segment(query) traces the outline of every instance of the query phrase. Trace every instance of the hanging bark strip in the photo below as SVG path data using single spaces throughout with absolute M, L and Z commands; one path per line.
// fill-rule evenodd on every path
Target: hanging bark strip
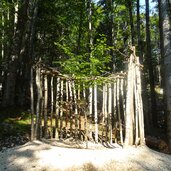
M 95 142 L 98 143 L 98 120 L 97 107 L 97 85 L 95 82 L 94 89 L 94 115 L 95 129 Z
M 31 74 L 30 87 L 31 101 L 31 140 L 32 142 L 35 138 L 34 129 L 34 111 L 35 113 L 34 108 L 34 96 L 33 81 L 33 67 L 31 67 Z

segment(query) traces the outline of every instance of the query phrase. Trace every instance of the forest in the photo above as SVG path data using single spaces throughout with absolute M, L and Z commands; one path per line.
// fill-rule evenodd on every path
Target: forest
M 98 131 L 103 142 L 103 129 L 107 140 L 121 144 L 133 145 L 143 145 L 146 143 L 149 147 L 169 153 L 171 146 L 171 1 L 169 0 L 95 0 L 21 0 L 0 0 L 0 7 L 0 123 L 0 150 L 3 146 L 12 147 L 10 141 L 18 144 L 33 140 L 35 137 L 39 139 L 43 136 L 47 137 L 48 125 L 53 129 L 54 125 L 59 125 L 59 129 L 51 130 L 50 137 L 54 137 L 52 132 L 57 132 L 59 138 L 66 137 L 74 131 L 73 135 L 76 139 L 79 137 L 87 141 L 91 139 L 87 134 L 87 120 L 90 120 L 89 126 L 96 131 L 91 133 L 97 143 L 98 139 Z M 136 113 L 138 109 L 132 106 L 140 105 L 136 103 L 140 104 L 142 111 L 142 119 L 138 123 L 136 114 L 130 117 L 135 117 L 131 123 L 130 128 L 126 123 L 124 111 L 130 108 Z M 133 75 L 138 80 L 134 82 L 138 88 L 126 102 L 128 90 L 124 86 L 129 86 L 129 81 L 128 75 Z M 140 69 L 132 73 L 126 72 L 128 71 L 131 54 L 137 57 L 140 63 L 136 64 Z M 127 130 L 132 129 L 132 139 L 127 139 Z M 97 120 L 103 120 L 106 116 L 107 121 L 101 127 Z M 118 123 L 115 124 L 115 114 L 110 114 L 115 111 L 116 106 Z M 93 104 L 86 102 L 79 97 L 87 99 L 92 98 Z M 112 137 L 112 130 L 118 132 L 114 139 Z M 110 82 L 111 75 L 114 75 L 115 82 Z M 94 105 L 87 116 L 89 105 Z M 98 106 L 104 111 L 98 113 Z M 111 105 L 111 110 L 104 105 Z M 121 81 L 127 78 L 127 83 Z M 84 95 L 79 96 L 80 90 Z M 70 133 L 63 130 L 68 128 Z M 83 115 L 76 115 L 81 111 Z M 72 104 L 68 101 L 72 98 Z M 109 111 L 105 116 L 105 110 Z M 137 97 L 136 91 L 140 92 Z M 58 86 L 60 80 L 60 91 Z M 140 99 L 138 103 L 135 99 Z M 55 117 L 59 112 L 59 117 Z M 80 131 L 84 127 L 83 133 Z M 107 90 L 108 95 L 104 94 Z M 73 109 L 74 116 L 71 114 Z M 140 98 L 142 98 L 142 107 Z M 125 72 L 127 76 L 123 76 Z M 114 88 L 110 88 L 111 84 Z M 66 125 L 70 124 L 70 128 Z M 69 90 L 70 95 L 67 95 Z

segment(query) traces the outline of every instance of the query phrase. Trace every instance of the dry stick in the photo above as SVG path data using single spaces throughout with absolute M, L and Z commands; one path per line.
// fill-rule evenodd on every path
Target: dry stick
M 97 108 L 97 85 L 95 82 L 94 89 L 94 115 L 95 129 L 95 142 L 98 143 L 98 121 Z
M 141 92 L 141 81 L 140 66 L 139 57 L 136 57 L 137 65 L 136 65 L 137 81 L 138 96 L 139 112 L 139 117 L 140 133 L 140 145 L 145 145 L 145 141 L 144 130 L 144 119 L 143 110 L 143 106 Z
M 47 75 L 45 75 L 44 80 L 45 94 L 45 98 L 44 96 L 45 100 L 45 104 L 44 108 L 45 106 L 44 119 L 44 137 L 47 138 L 48 138 L 47 129 L 48 131 L 47 118 L 47 109 L 48 105 L 47 107 L 48 103 L 48 82 Z
M 72 136 L 73 123 L 73 119 L 72 116 L 73 118 L 72 114 L 73 110 L 72 112 L 73 108 L 72 104 L 73 106 L 72 102 L 73 104 L 73 100 L 72 87 L 70 79 L 68 84 L 69 86 L 70 102 L 69 101 L 70 105 L 70 133 Z
M 78 138 L 78 113 L 77 100 L 76 90 L 74 81 L 72 81 L 72 84 L 74 96 L 74 100 L 75 112 L 74 111 L 75 119 L 75 137 L 77 141 Z
M 33 67 L 31 67 L 31 72 L 30 85 L 31 99 L 31 141 L 33 141 L 35 137 L 34 132 L 34 97 L 33 82 Z
M 109 123 L 108 121 L 109 127 L 109 134 L 110 140 L 109 138 L 111 145 L 113 141 L 112 136 L 113 132 L 112 134 L 112 91 L 111 84 L 109 81 L 108 86 L 108 119 Z
M 115 130 L 115 134 L 114 132 L 115 135 L 114 140 L 116 144 L 117 142 L 117 118 L 116 105 L 117 91 L 117 86 L 116 79 L 114 80 L 113 89 L 113 93 L 114 91 L 113 96 L 113 106 L 114 110 L 113 108 L 114 117 L 114 121 L 115 123 L 114 122 Z
M 61 84 L 60 89 L 60 139 L 64 138 L 63 137 L 63 129 L 62 131 L 63 127 L 63 81 L 61 78 L 60 86 Z
M 60 109 L 59 108 L 59 101 L 60 87 L 60 79 L 58 76 L 56 83 L 56 115 L 55 119 L 56 117 L 55 122 L 55 139 L 58 139 L 59 137 L 59 132 L 58 134 L 59 131 L 59 127 L 58 129 L 59 123 L 58 125 L 59 113 Z
M 118 113 L 119 125 L 120 137 L 121 145 L 123 145 L 123 138 L 122 123 L 121 119 L 120 104 L 120 85 L 121 87 L 120 83 L 120 79 L 118 76 L 117 81 L 117 103 Z
M 91 85 L 89 88 L 89 110 L 90 122 L 88 123 L 90 123 L 89 127 L 90 125 L 89 130 L 89 137 L 91 141 L 92 139 L 92 115 L 93 105 L 92 107 L 93 103 L 92 104 L 93 96 L 93 89 Z
M 50 135 L 52 139 L 53 137 L 53 119 L 54 105 L 54 96 L 53 98 L 54 94 L 54 89 L 53 85 L 54 79 L 52 74 L 51 81 L 51 109 L 50 122 L 50 128 L 51 126 L 50 131 Z

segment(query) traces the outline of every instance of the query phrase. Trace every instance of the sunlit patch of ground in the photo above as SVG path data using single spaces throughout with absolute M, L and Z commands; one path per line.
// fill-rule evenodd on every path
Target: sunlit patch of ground
M 4 152 L 0 152 L 0 171 L 31 171 L 29 170 L 37 171 L 98 171 L 130 171 L 143 170 L 160 171 L 158 170 L 171 171 L 171 156 L 161 153 L 152 150 L 146 147 L 140 147 L 136 148 L 132 147 L 124 149 L 119 147 L 114 144 L 107 148 L 100 144 L 89 142 L 89 149 L 85 148 L 85 144 L 80 142 L 66 141 L 38 141 L 30 142 L 24 145 L 9 149 L 5 150 Z

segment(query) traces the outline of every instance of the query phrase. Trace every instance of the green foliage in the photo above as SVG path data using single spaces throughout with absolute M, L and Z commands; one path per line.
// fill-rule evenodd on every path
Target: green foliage
M 18 134 L 22 135 L 25 134 L 30 133 L 30 132 L 31 114 L 29 112 L 25 111 L 23 111 L 20 109 L 8 108 L 10 109 L 2 110 L 0 112 L 0 137 L 4 137 L 14 135 L 18 135 Z
M 71 50 L 68 46 L 62 45 L 58 43 L 55 43 L 57 46 L 62 52 L 64 54 L 67 56 L 67 59 L 61 62 L 60 60 L 59 62 L 65 74 L 69 74 L 72 76 L 79 77 L 77 78 L 84 77 L 93 77 L 102 75 L 105 72 L 109 70 L 108 65 L 110 61 L 111 63 L 111 57 L 109 54 L 111 47 L 107 46 L 106 42 L 106 38 L 103 36 L 102 35 L 100 39 L 97 39 L 96 44 L 94 44 L 91 48 L 90 46 L 91 51 L 90 53 L 86 53 L 79 55 L 77 55 L 71 51 Z

